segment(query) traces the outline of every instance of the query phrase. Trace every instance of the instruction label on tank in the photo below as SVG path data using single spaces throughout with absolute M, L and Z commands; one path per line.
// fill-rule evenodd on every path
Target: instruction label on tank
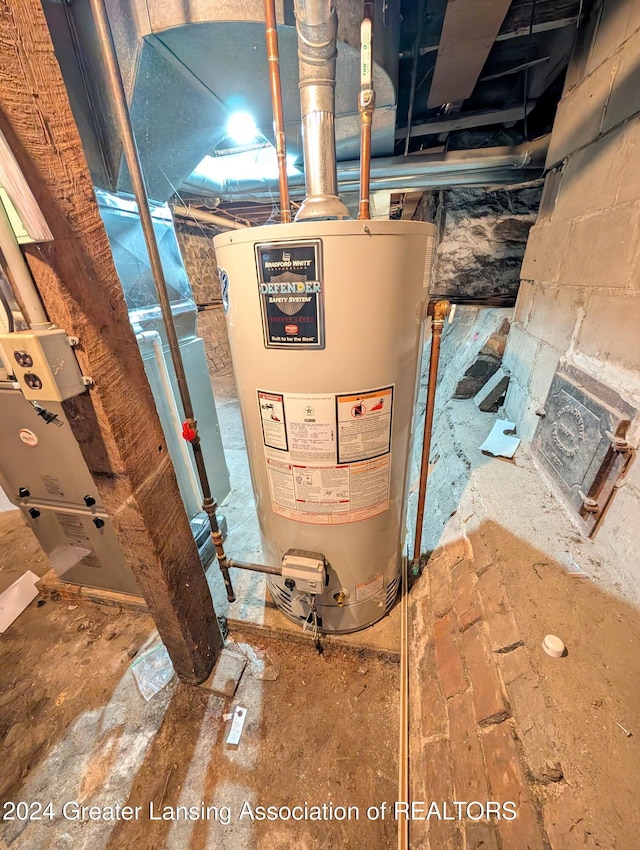
M 275 514 L 297 521 L 325 525 L 355 522 L 372 517 L 388 509 L 390 477 L 390 426 L 392 411 L 393 387 L 355 395 L 281 393 L 257 390 L 272 507 Z M 361 426 L 354 432 L 346 425 L 345 432 L 346 458 L 338 458 L 339 415 L 348 398 L 351 406 L 360 402 L 373 408 L 378 404 L 383 405 L 372 412 L 370 420 L 374 425 Z M 360 435 L 363 430 L 369 436 L 363 439 Z
M 258 289 L 262 314 L 264 341 L 266 348 L 297 348 L 320 349 L 325 348 L 321 243 L 320 239 L 301 242 L 285 242 L 257 244 L 255 248 L 258 277 Z
M 380 574 L 373 577 L 367 581 L 360 584 L 356 585 L 356 601 L 359 602 L 365 601 L 378 595 L 384 591 L 384 574 Z
M 284 411 L 283 395 L 258 391 L 258 399 L 260 410 L 264 445 L 278 450 L 287 451 L 288 447 Z
M 342 463 L 366 460 L 381 456 L 390 452 L 393 397 L 393 387 L 386 387 L 381 389 L 359 394 L 340 395 L 336 396 L 338 432 L 338 461 Z

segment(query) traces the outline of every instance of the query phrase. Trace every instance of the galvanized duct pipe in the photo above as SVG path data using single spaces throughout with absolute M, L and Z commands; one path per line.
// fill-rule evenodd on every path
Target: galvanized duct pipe
M 306 197 L 296 216 L 296 221 L 315 219 L 342 218 L 349 217 L 349 212 L 338 196 L 335 145 L 335 91 L 337 18 L 333 0 L 295 0 L 295 10 L 298 36 L 299 80 L 305 172 Z
M 454 151 L 443 154 L 378 158 L 371 161 L 371 191 L 409 191 L 450 188 L 468 186 L 488 186 L 510 185 L 531 180 L 542 176 L 550 136 L 544 136 L 534 141 L 510 147 L 488 148 Z M 223 185 L 207 176 L 205 160 L 183 183 L 181 189 L 202 197 L 222 197 L 228 201 L 264 201 L 273 198 L 274 185 L 272 181 L 247 180 Z M 360 165 L 359 161 L 346 161 L 338 164 L 338 186 L 342 193 L 357 193 L 359 189 Z M 292 197 L 300 198 L 304 190 L 304 174 L 289 174 L 289 189 Z

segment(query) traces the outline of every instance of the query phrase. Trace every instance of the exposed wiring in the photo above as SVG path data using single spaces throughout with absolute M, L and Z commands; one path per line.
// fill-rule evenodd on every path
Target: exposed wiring
M 316 599 L 315 595 L 309 594 L 309 600 L 310 613 L 303 626 L 303 632 L 311 631 L 311 636 L 318 654 L 322 654 L 323 648 L 320 640 L 319 621 L 316 604 Z

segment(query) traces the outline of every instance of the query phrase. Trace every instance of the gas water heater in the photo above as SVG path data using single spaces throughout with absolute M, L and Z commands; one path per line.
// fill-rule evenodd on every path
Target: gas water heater
M 221 234 L 214 241 L 264 553 L 268 563 L 284 566 L 282 576 L 268 575 L 269 587 L 280 610 L 298 625 L 313 621 L 323 632 L 346 633 L 374 623 L 390 609 L 398 589 L 405 527 L 409 453 L 430 276 L 434 226 L 427 223 L 397 220 L 327 220 L 265 226 Z M 322 587 L 313 587 L 314 562 Z

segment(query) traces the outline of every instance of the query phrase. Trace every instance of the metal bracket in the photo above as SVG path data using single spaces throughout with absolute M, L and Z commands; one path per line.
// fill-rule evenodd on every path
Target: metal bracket
M 578 494 L 582 502 L 584 510 L 590 513 L 596 513 L 600 510 L 600 506 L 596 499 L 586 496 L 582 490 L 578 490 Z
M 625 437 L 613 435 L 610 431 L 605 431 L 605 436 L 610 440 L 611 444 L 611 450 L 619 452 L 627 452 L 631 451 L 631 447 L 629 443 Z

